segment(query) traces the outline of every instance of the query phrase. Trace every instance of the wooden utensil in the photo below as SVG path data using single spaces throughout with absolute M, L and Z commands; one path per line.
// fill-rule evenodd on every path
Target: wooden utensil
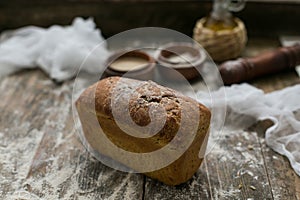
M 258 56 L 249 58 L 241 58 L 236 60 L 224 62 L 219 68 L 224 84 L 228 85 L 245 81 L 248 81 L 261 76 L 295 68 L 296 66 L 300 64 L 300 43 L 296 44 L 296 45 L 288 47 L 282 47 L 274 51 L 267 52 Z

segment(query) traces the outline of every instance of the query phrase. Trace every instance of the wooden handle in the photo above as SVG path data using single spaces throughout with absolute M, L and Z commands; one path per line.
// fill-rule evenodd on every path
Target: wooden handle
M 265 53 L 255 57 L 249 58 L 243 58 L 231 61 L 228 61 L 222 64 L 219 68 L 224 84 L 228 85 L 230 84 L 239 83 L 245 81 L 251 80 L 258 77 L 269 74 L 275 73 L 286 70 L 291 69 L 300 64 L 300 43 L 290 47 L 283 47 L 276 50 Z

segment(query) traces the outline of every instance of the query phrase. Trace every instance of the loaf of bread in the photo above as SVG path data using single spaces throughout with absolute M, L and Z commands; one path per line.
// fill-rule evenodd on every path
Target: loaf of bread
M 202 158 L 198 155 L 200 150 L 206 148 L 206 142 L 211 116 L 210 111 L 204 106 L 191 98 L 187 97 L 176 91 L 159 85 L 151 81 L 140 81 L 132 79 L 116 77 L 111 77 L 102 80 L 87 88 L 81 95 L 76 102 L 76 106 L 81 123 L 85 139 L 91 148 L 95 151 L 111 158 L 138 172 L 141 172 L 150 177 L 169 185 L 177 185 L 185 182 L 190 179 L 197 170 L 202 162 Z

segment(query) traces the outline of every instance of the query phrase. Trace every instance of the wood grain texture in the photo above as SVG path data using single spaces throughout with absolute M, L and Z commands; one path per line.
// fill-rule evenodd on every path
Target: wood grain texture
M 271 125 L 268 121 L 260 122 L 252 125 L 253 119 L 247 119 L 251 127 L 241 127 L 238 115 L 231 121 L 226 121 L 227 125 L 212 151 L 208 155 L 198 171 L 191 180 L 184 184 L 175 187 L 167 186 L 138 174 L 130 174 L 117 171 L 105 166 L 90 155 L 83 147 L 77 136 L 71 111 L 71 99 L 73 80 L 59 85 L 49 80 L 39 69 L 20 72 L 0 80 L 0 175 L 0 199 L 74 199 L 78 200 L 83 199 L 276 199 L 300 199 L 300 178 L 295 174 L 286 158 L 276 153 L 266 146 L 264 139 L 264 130 Z M 300 83 L 299 79 L 293 71 L 265 77 L 250 83 L 267 92 Z M 270 40 L 257 40 L 249 42 L 245 55 L 253 55 L 276 47 L 278 43 Z
M 258 133 L 259 137 L 259 142 L 261 146 L 264 161 L 268 175 L 268 177 L 272 190 L 272 194 L 274 199 L 299 199 L 299 182 L 298 184 L 299 178 L 291 168 L 288 160 L 284 157 L 279 155 L 273 151 L 268 148 L 264 139 L 264 131 L 273 123 L 267 120 L 265 121 L 259 122 L 253 125 L 251 128 Z
M 146 199 L 195 199 L 199 198 L 204 199 L 246 199 L 250 198 L 257 199 L 271 199 L 272 197 L 270 185 L 268 183 L 267 175 L 264 166 L 262 157 L 256 135 L 252 133 L 242 133 L 237 131 L 234 135 L 230 132 L 227 132 L 219 142 L 219 147 L 214 149 L 207 157 L 205 161 L 202 165 L 198 173 L 194 176 L 192 180 L 187 183 L 177 187 L 169 187 L 156 182 L 147 178 L 145 195 Z M 254 150 L 247 150 L 247 144 L 255 145 Z M 240 135 L 244 135 L 248 140 L 244 140 Z
M 51 1 L 47 0 L 29 0 L 25 1 L 21 0 L 0 1 L 0 30 L 12 29 L 27 25 L 35 25 L 47 27 L 53 24 L 60 24 L 65 25 L 70 24 L 73 18 L 77 16 L 88 17 L 93 17 L 105 36 L 108 37 L 123 31 L 134 28 L 149 26 L 155 26 L 173 29 L 192 36 L 192 31 L 197 20 L 204 16 L 208 15 L 211 9 L 211 0 L 150 0 L 68 0 L 55 0 Z M 250 36 L 264 36 L 275 37 L 281 34 L 297 34 L 300 30 L 299 22 L 300 14 L 299 10 L 300 4 L 293 3 L 284 1 L 275 3 L 270 3 L 258 0 L 249 2 L 244 10 L 235 14 L 245 22 L 248 32 Z
M 85 151 L 78 138 L 75 130 L 71 113 L 71 100 L 72 86 L 73 82 L 68 82 L 61 85 L 56 85 L 39 71 L 22 72 L 12 76 L 8 77 L 1 81 L 0 94 L 1 101 L 0 105 L 1 109 L 0 126 L 1 133 L 0 164 L 1 173 L 0 180 L 0 199 L 33 199 L 37 198 L 46 199 L 105 199 L 109 198 L 118 199 L 141 199 L 143 188 L 143 175 L 122 173 L 114 170 L 103 165 L 92 157 Z

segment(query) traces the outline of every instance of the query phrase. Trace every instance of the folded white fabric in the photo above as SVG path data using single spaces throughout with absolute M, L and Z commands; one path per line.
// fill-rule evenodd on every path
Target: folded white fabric
M 287 157 L 296 173 L 300 176 L 300 84 L 267 94 L 260 90 L 248 84 L 241 84 L 239 85 L 233 85 L 229 87 L 225 87 L 225 91 L 227 98 L 226 102 L 227 104 L 227 108 L 233 112 L 242 116 L 254 117 L 257 121 L 261 120 L 270 119 L 275 124 L 266 130 L 265 137 L 267 145 L 277 152 Z M 197 92 L 197 98 L 201 99 L 201 102 L 211 108 L 223 105 L 223 100 L 214 99 L 214 104 L 211 103 L 211 94 L 204 92 Z M 218 96 L 218 93 L 224 93 L 223 89 L 215 92 L 212 96 Z
M 104 66 L 105 61 L 109 53 L 106 48 L 106 43 L 99 30 L 92 19 L 85 20 L 81 18 L 75 18 L 71 26 L 64 27 L 55 25 L 47 29 L 32 26 L 26 27 L 13 31 L 8 31 L 1 34 L 0 43 L 0 76 L 6 75 L 24 68 L 34 68 L 39 67 L 49 75 L 53 80 L 62 81 L 74 77 L 77 71 L 87 56 L 89 57 L 85 61 L 82 67 L 82 70 L 87 72 L 94 73 L 100 72 Z M 88 56 L 97 45 L 93 54 Z

